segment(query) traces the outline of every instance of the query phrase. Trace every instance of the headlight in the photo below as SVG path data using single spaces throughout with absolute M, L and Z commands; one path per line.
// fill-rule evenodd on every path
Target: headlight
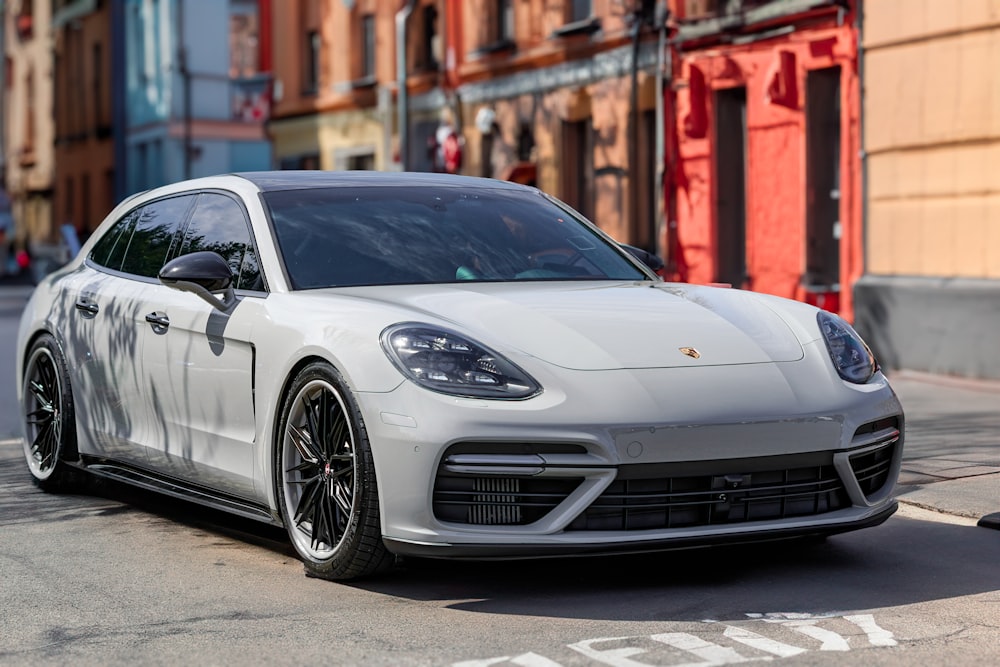
M 411 323 L 390 326 L 381 334 L 381 344 L 388 357 L 407 377 L 425 388 L 449 395 L 498 399 L 521 399 L 533 396 L 541 391 L 540 385 L 516 365 L 484 346 L 447 329 Z
M 832 361 L 838 373 L 843 379 L 856 384 L 863 384 L 872 377 L 878 368 L 877 362 L 867 345 L 848 323 L 839 317 L 825 311 L 820 311 L 817 316 L 818 324 Z

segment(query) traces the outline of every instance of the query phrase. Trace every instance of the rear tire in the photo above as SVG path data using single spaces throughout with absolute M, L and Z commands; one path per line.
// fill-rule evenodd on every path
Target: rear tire
M 22 413 L 24 421 L 24 453 L 34 483 L 45 491 L 58 492 L 75 490 L 80 480 L 80 473 L 66 462 L 78 458 L 74 407 L 66 361 L 55 338 L 49 334 L 42 334 L 28 351 L 22 390 Z
M 306 575 L 331 580 L 351 580 L 371 575 L 389 568 L 395 560 L 382 541 L 376 475 L 370 445 L 360 412 L 346 384 L 334 368 L 317 361 L 303 369 L 294 379 L 284 402 L 277 438 L 275 469 L 279 509 L 292 543 L 304 563 Z

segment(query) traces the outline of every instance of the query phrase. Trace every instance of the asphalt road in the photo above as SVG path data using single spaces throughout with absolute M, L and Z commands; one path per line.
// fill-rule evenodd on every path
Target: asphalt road
M 627 557 L 498 563 L 405 562 L 387 577 L 351 586 L 307 579 L 282 531 L 117 485 L 101 485 L 86 495 L 49 495 L 33 487 L 22 459 L 12 385 L 13 316 L 7 293 L 0 290 L 0 664 L 5 665 L 314 665 L 518 665 L 522 667 L 585 665 L 715 665 L 767 660 L 786 665 L 871 665 L 996 664 L 1000 639 L 1000 531 L 975 527 L 975 519 L 907 506 L 882 526 L 813 543 L 783 543 Z M 988 458 L 995 425 L 986 414 L 994 404 L 988 397 L 963 402 L 983 415 L 975 435 L 941 427 L 913 447 L 933 472 L 910 470 L 906 490 L 915 493 L 971 479 L 988 482 L 990 472 L 944 481 L 937 474 L 965 455 L 962 442 L 973 441 Z M 932 390 L 901 393 L 911 424 L 939 424 Z

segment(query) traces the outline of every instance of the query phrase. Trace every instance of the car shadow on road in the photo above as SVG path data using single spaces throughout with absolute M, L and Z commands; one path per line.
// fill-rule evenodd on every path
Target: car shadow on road
M 763 609 L 810 613 L 890 607 L 1000 590 L 1000 543 L 994 530 L 897 517 L 882 526 L 857 533 L 834 536 L 822 542 L 797 540 L 614 557 L 492 562 L 404 561 L 398 570 L 384 579 L 355 584 L 362 589 L 409 599 L 443 601 L 451 608 L 478 613 L 606 620 L 692 620 L 734 617 Z
M 637 621 L 723 619 L 743 616 L 745 612 L 775 610 L 811 613 L 899 606 L 1000 590 L 1000 540 L 994 530 L 896 516 L 881 526 L 820 541 L 795 540 L 632 555 L 508 561 L 451 561 L 401 558 L 395 569 L 377 578 L 348 583 L 315 582 L 316 586 L 330 586 L 333 595 L 340 586 L 474 613 L 584 619 Z M 46 521 L 77 518 L 82 514 L 146 513 L 217 536 L 225 536 L 271 552 L 283 560 L 296 555 L 283 529 L 102 479 L 88 484 L 85 495 L 65 495 L 46 503 Z M 8 490 L 0 500 L 0 512 L 6 521 L 30 521 L 37 508 L 31 496 L 44 493 L 34 488 L 20 464 L 0 465 L 0 483 Z

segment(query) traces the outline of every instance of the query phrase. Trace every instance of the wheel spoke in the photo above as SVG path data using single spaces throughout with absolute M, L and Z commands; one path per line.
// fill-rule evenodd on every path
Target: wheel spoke
M 299 499 L 295 512 L 294 518 L 295 524 L 301 524 L 308 521 L 315 523 L 315 519 L 314 514 L 316 506 L 316 497 L 321 491 L 323 484 L 318 476 L 307 481 Z
M 350 490 L 343 487 L 338 483 L 332 496 L 334 501 L 344 516 L 344 520 L 345 524 L 351 513 L 352 508 L 349 497 L 344 497 L 350 494 Z
M 308 434 L 292 424 L 288 425 L 288 433 L 289 437 L 302 458 L 306 461 L 314 465 L 318 464 L 320 459 L 318 452 L 316 452 L 312 442 Z
M 32 448 L 33 454 L 38 458 L 40 469 L 45 469 L 47 462 L 51 459 L 55 449 L 55 444 L 53 436 L 52 424 L 47 424 L 44 428 L 40 430 L 33 443 Z

